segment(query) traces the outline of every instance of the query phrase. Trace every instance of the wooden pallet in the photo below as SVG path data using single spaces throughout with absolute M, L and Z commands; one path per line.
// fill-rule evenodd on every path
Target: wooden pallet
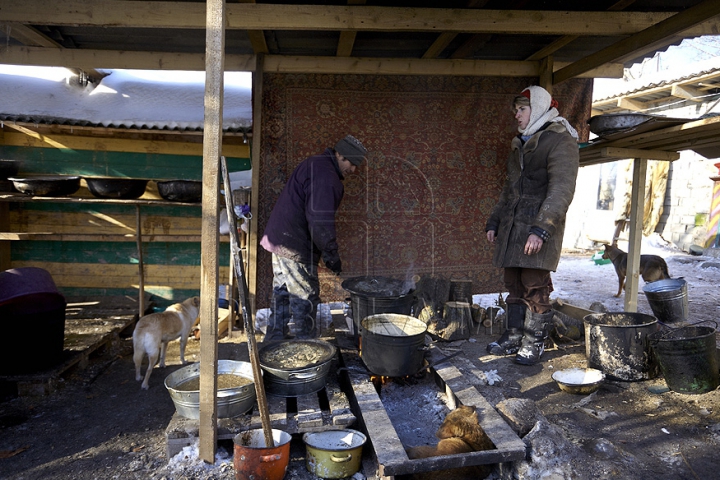
M 271 427 L 291 434 L 342 429 L 352 426 L 357 419 L 350 409 L 348 398 L 340 389 L 335 371 L 335 364 L 328 375 L 325 388 L 319 392 L 294 398 L 267 396 Z M 182 417 L 176 411 L 166 429 L 166 451 L 168 460 L 185 448 L 197 441 L 199 434 L 199 421 Z M 231 440 L 238 434 L 246 430 L 262 428 L 262 422 L 256 405 L 252 412 L 232 418 L 218 419 L 217 432 L 217 440 Z
M 443 470 L 468 466 L 501 463 L 525 459 L 525 444 L 487 401 L 477 390 L 449 360 L 431 368 L 439 388 L 445 391 L 450 401 L 450 406 L 459 404 L 476 406 L 479 416 L 481 425 L 497 448 L 493 450 L 418 459 L 409 459 L 377 392 L 367 373 L 362 373 L 365 368 L 352 341 L 350 332 L 346 332 L 347 340 L 343 340 L 342 324 L 335 322 L 336 334 L 342 361 L 346 367 L 345 371 L 352 391 L 349 390 L 351 406 L 358 414 L 358 420 L 367 433 L 377 462 L 377 478 L 393 478 L 393 476 Z M 431 349 L 430 363 L 440 360 L 444 356 Z
M 55 365 L 43 371 L 29 374 L 0 376 L 0 382 L 4 383 L 6 387 L 16 390 L 18 396 L 43 396 L 55 392 L 66 376 L 75 370 L 87 368 L 91 358 L 101 355 L 113 349 L 120 341 L 120 332 L 131 326 L 135 319 L 134 315 L 124 315 L 110 318 L 94 319 L 66 319 L 65 324 L 64 350 L 60 361 Z

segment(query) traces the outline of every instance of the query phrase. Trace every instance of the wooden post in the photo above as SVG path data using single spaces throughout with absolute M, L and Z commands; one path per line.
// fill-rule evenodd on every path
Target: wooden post
M 139 307 L 139 318 L 144 317 L 145 307 L 144 284 L 144 266 L 142 242 L 142 232 L 141 228 L 142 224 L 141 219 L 141 212 L 140 205 L 136 205 L 136 239 L 138 255 L 139 281 L 138 287 L 139 293 L 138 303 Z
M 553 73 L 554 63 L 552 55 L 548 55 L 540 60 L 540 65 L 539 86 L 543 87 L 552 97 L 553 85 Z
M 218 352 L 217 339 L 218 325 L 219 227 L 218 223 L 219 185 L 219 165 L 222 143 L 223 97 L 224 87 L 224 60 L 226 9 L 224 0 L 208 0 L 206 10 L 206 74 L 204 108 L 203 160 L 202 179 L 203 183 L 201 245 L 201 293 L 200 320 L 202 333 L 200 343 L 200 386 L 199 455 L 205 462 L 214 464 L 217 438 L 217 374 Z
M 252 93 L 253 97 L 252 105 L 253 111 L 253 135 L 251 141 L 252 182 L 250 206 L 253 220 L 258 218 L 259 194 L 259 180 L 262 166 L 260 160 L 261 156 L 262 102 L 264 59 L 263 54 L 257 54 L 256 63 L 253 79 Z M 248 296 L 247 300 L 252 313 L 251 322 L 255 321 L 256 304 L 257 270 L 257 262 L 258 234 L 257 229 L 258 221 L 252 221 L 249 225 L 246 245 L 247 265 L 246 280 L 248 284 Z
M 639 278 L 639 270 L 644 211 L 644 201 L 646 181 L 647 159 L 643 158 L 634 158 L 633 171 L 629 235 L 627 265 L 625 287 L 624 311 L 629 312 L 637 312 L 637 305 Z

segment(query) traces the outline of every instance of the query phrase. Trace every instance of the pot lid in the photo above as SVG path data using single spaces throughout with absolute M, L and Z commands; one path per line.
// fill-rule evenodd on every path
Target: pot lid
M 351 293 L 369 296 L 384 297 L 397 297 L 406 295 L 413 290 L 413 285 L 409 282 L 382 276 L 362 276 L 347 279 L 341 283 L 342 288 Z
M 325 341 L 316 339 L 305 339 L 301 340 L 284 340 L 263 345 L 259 350 L 259 356 L 261 365 L 271 368 L 288 371 L 302 369 L 322 364 L 330 360 L 335 355 L 336 349 L 333 345 Z

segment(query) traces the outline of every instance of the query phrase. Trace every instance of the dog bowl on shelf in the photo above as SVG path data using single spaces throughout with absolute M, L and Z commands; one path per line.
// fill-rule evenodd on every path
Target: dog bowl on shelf
M 85 177 L 88 188 L 94 196 L 100 198 L 123 199 L 134 199 L 138 198 L 144 194 L 148 180 L 142 179 L 116 178 L 91 178 Z
M 19 192 L 29 195 L 38 196 L 62 196 L 71 195 L 77 192 L 80 187 L 80 176 L 50 175 L 34 175 L 36 176 L 18 177 L 14 177 L 8 178 Z
M 219 360 L 217 370 L 218 379 L 217 396 L 217 408 L 218 418 L 232 418 L 246 413 L 253 408 L 256 398 L 256 391 L 251 363 L 246 362 L 229 360 Z M 183 367 L 167 376 L 164 383 L 175 405 L 178 414 L 184 417 L 192 419 L 199 419 L 199 389 L 200 363 L 196 363 Z
M 202 197 L 202 181 L 178 180 L 170 180 L 168 181 L 157 181 L 158 192 L 163 199 L 170 201 L 192 203 L 197 203 L 201 201 Z
M 553 380 L 557 383 L 561 390 L 568 393 L 579 394 L 589 394 L 597 391 L 606 377 L 602 371 L 592 368 L 572 368 L 570 369 L 555 371 L 552 376 Z

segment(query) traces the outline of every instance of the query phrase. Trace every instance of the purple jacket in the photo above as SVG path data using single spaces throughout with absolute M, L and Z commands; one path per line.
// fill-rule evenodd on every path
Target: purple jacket
M 321 254 L 324 260 L 339 260 L 335 226 L 335 215 L 344 194 L 343 178 L 338 167 L 334 151 L 328 147 L 322 154 L 309 157 L 297 166 L 289 178 L 272 211 L 260 243 L 269 252 L 302 263 L 317 264 Z

